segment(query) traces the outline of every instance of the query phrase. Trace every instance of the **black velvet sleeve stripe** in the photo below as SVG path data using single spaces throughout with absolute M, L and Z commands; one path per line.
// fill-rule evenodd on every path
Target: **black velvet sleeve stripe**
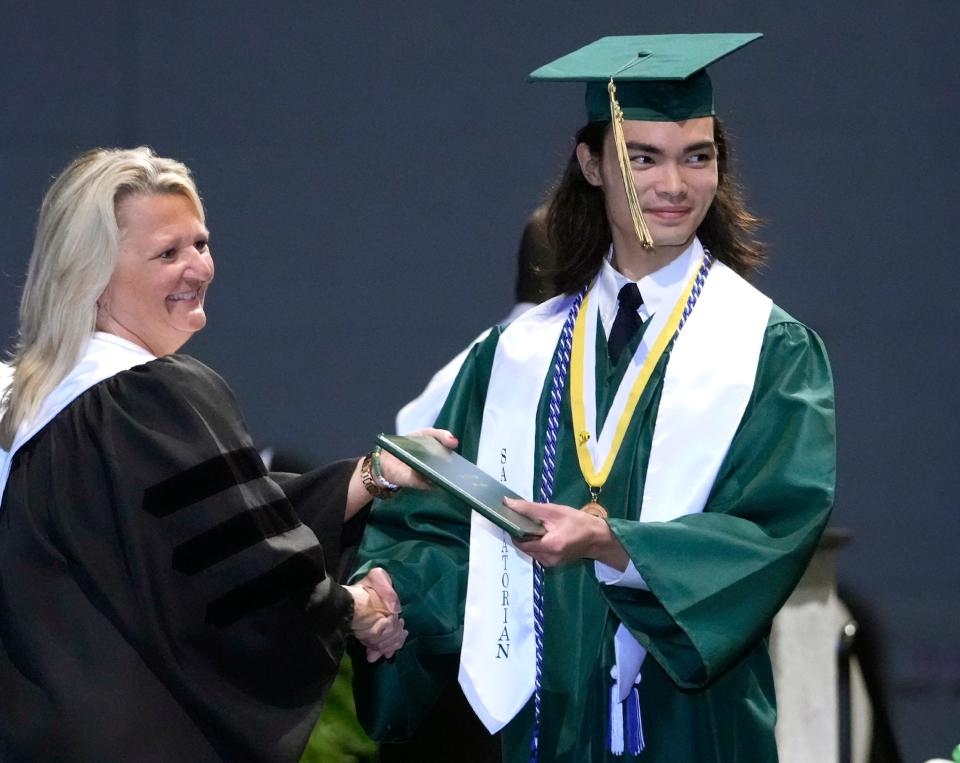
M 279 535 L 301 524 L 287 498 L 281 498 L 268 504 L 247 510 L 177 546 L 173 553 L 173 568 L 187 575 L 193 575 L 224 560 L 265 539 Z
M 267 607 L 287 597 L 310 589 L 325 579 L 324 558 L 322 549 L 319 545 L 295 555 L 263 574 L 239 586 L 211 602 L 207 607 L 206 620 L 208 624 L 221 627 L 231 625 L 245 615 Z
M 209 459 L 147 489 L 144 494 L 143 509 L 155 517 L 167 516 L 183 508 L 235 485 L 245 483 L 262 476 L 266 473 L 261 458 L 254 448 L 244 448 Z

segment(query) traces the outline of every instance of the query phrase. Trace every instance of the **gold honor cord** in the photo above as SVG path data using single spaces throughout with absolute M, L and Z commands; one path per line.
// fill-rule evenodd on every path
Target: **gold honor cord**
M 599 447 L 600 433 L 590 433 L 587 428 L 584 392 L 585 373 L 596 373 L 595 369 L 585 369 L 586 316 L 589 306 L 589 293 L 584 299 L 574 325 L 570 364 L 571 384 L 571 408 L 577 453 L 581 472 L 590 489 L 592 500 L 587 506 L 596 504 L 600 491 L 607 480 L 620 448 L 634 411 L 655 367 L 670 341 L 676 333 L 684 311 L 702 265 L 702 261 L 683 289 L 669 316 L 643 362 L 618 420 L 609 452 L 599 467 L 595 464 L 587 444 L 593 436 Z M 609 424 L 609 416 L 615 413 L 612 409 L 605 424 Z
M 629 209 L 636 234 L 643 248 L 651 249 L 655 246 L 649 229 L 642 213 L 635 186 L 629 157 L 622 128 L 623 116 L 622 110 L 616 98 L 616 88 L 612 77 L 608 84 L 612 130 Z

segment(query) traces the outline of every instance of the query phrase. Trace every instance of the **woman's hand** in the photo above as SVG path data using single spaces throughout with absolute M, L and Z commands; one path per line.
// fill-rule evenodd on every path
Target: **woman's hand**
M 417 489 L 425 489 L 429 487 L 429 483 L 423 476 L 391 454 L 381 450 L 380 459 L 382 476 L 388 481 L 401 487 L 409 487 Z M 405 436 L 432 436 L 442 445 L 449 449 L 454 449 L 458 444 L 458 440 L 450 431 L 432 428 L 427 428 L 409 433 Z
M 625 570 L 629 561 L 627 553 L 604 519 L 564 505 L 535 503 L 523 500 L 506 498 L 503 505 L 542 523 L 546 531 L 545 535 L 531 540 L 514 540 L 515 546 L 535 559 L 546 568 L 584 558 L 598 560 L 621 571 Z
M 392 657 L 395 652 L 402 647 L 408 634 L 401 617 L 399 600 L 392 586 L 392 581 L 384 568 L 374 568 L 363 578 L 353 585 L 345 586 L 346 590 L 353 596 L 355 606 L 352 627 L 353 634 L 367 649 L 367 662 L 374 662 L 382 657 Z
M 411 468 L 387 452 L 381 451 L 379 455 L 381 476 L 388 482 L 398 486 L 422 489 L 429 487 L 429 482 Z M 363 459 L 358 459 L 348 486 L 344 520 L 348 521 L 361 509 L 371 502 L 371 492 L 364 486 L 362 472 Z M 413 432 L 408 436 L 432 436 L 445 447 L 452 449 L 458 445 L 458 439 L 447 430 L 428 428 Z

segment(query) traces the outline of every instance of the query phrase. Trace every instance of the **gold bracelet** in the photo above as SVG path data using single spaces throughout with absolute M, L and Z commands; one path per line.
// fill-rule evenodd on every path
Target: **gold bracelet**
M 380 485 L 375 478 L 372 472 L 372 468 L 373 452 L 366 454 L 362 462 L 360 473 L 362 483 L 367 492 L 374 498 L 385 500 L 393 497 L 396 492 Z
M 381 455 L 381 447 L 377 445 L 372 452 L 372 474 L 380 486 L 392 491 L 396 491 L 401 487 L 391 482 L 384 477 L 382 470 L 380 457 Z

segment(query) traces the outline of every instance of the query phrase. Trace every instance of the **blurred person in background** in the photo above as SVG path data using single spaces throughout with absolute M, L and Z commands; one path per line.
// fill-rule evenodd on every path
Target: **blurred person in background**
M 554 257 L 547 240 L 545 228 L 547 204 L 537 208 L 528 218 L 523 231 L 517 253 L 517 272 L 515 284 L 515 304 L 500 324 L 506 325 L 556 293 L 551 280 Z M 488 328 L 472 341 L 468 346 L 434 374 L 420 395 L 405 405 L 398 413 L 396 419 L 396 432 L 405 432 L 433 426 L 459 371 L 472 347 L 486 338 L 490 332 Z

